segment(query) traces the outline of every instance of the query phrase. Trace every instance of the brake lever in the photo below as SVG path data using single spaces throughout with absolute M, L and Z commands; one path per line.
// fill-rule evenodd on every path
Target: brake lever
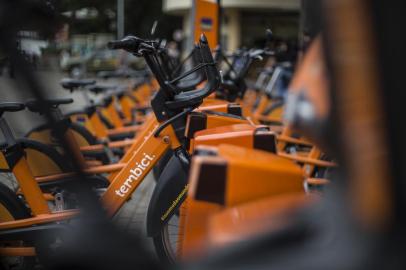
M 256 55 L 258 56 L 254 56 L 253 59 L 255 59 L 261 61 L 264 59 L 261 55 Z
M 275 56 L 276 55 L 275 51 L 271 50 L 264 50 L 264 54 L 268 56 Z
M 262 53 L 263 55 L 265 51 L 263 50 L 258 49 L 256 50 L 250 50 L 248 53 L 249 57 L 253 59 L 258 59 L 263 60 Z
M 137 53 L 133 55 L 135 55 L 141 57 L 142 57 L 145 52 L 151 53 L 157 50 L 154 46 L 144 43 L 142 43 L 141 42 L 140 47 Z

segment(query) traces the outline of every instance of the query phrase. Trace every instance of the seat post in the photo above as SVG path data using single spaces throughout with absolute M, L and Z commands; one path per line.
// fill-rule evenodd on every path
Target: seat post
M 60 121 L 64 119 L 64 117 L 61 111 L 58 107 L 54 108 L 50 108 L 50 112 L 52 117 L 53 117 L 55 121 Z
M 8 145 L 4 155 L 11 170 L 18 182 L 20 187 L 31 210 L 34 215 L 49 214 L 50 210 L 46 201 L 43 196 L 42 192 L 39 187 L 32 174 L 25 158 L 24 157 L 24 151 L 17 142 L 12 131 L 5 118 L 0 115 L 0 128 L 5 138 Z
M 52 116 L 59 124 L 59 130 L 58 130 L 64 138 L 66 143 L 67 143 L 69 148 L 72 152 L 72 154 L 77 162 L 77 163 L 81 165 L 83 169 L 88 167 L 85 159 L 83 155 L 80 150 L 80 147 L 78 143 L 75 138 L 74 134 L 70 128 L 70 119 L 65 119 L 59 107 L 49 109 Z
M 92 104 L 92 101 L 87 90 L 83 88 L 82 88 L 80 92 L 81 92 L 82 96 L 84 99 L 86 105 L 88 106 Z
M 1 130 L 8 145 L 12 145 L 16 144 L 16 140 L 14 135 L 11 129 L 6 120 L 3 116 L 0 116 L 0 130 Z

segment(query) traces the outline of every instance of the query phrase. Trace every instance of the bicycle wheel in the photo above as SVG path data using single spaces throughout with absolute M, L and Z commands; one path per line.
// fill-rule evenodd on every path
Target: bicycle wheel
M 185 221 L 187 205 L 187 200 L 182 203 L 179 209 L 179 213 L 172 216 L 164 226 L 162 226 L 160 232 L 153 237 L 153 242 L 157 253 L 162 262 L 169 264 L 174 264 L 178 259 L 181 254 L 183 235 L 184 221 Z
M 0 183 L 0 223 L 29 217 L 30 215 L 28 210 L 18 197 L 4 184 Z M 0 268 L 3 269 L 17 270 L 24 269 L 33 269 L 35 262 L 35 257 L 4 257 L 0 256 Z M 11 242 L 0 242 L 0 247 L 23 246 L 25 244 L 21 241 L 15 241 Z

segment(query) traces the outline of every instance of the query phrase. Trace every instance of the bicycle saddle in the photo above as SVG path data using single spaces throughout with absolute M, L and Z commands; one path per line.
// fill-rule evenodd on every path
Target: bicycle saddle
M 73 103 L 73 99 L 69 98 L 54 98 L 56 99 L 38 100 L 33 100 L 26 102 L 25 106 L 32 112 L 36 112 L 41 113 L 45 111 L 50 108 L 56 108 L 60 105 L 68 104 Z
M 72 91 L 76 90 L 79 88 L 86 86 L 92 85 L 96 83 L 96 81 L 91 79 L 81 79 L 63 78 L 60 83 L 63 88 Z
M 95 84 L 97 85 L 93 85 L 86 87 L 88 88 L 86 89 L 95 94 L 99 94 L 105 92 L 116 89 L 117 87 L 118 86 L 110 85 L 99 85 Z
M 124 72 L 116 71 L 101 71 L 97 73 L 97 77 L 105 79 L 114 78 L 125 78 L 127 77 L 125 73 Z
M 97 77 L 105 79 L 114 78 L 139 78 L 148 77 L 149 75 L 149 71 L 147 70 L 134 70 L 128 69 L 130 70 L 125 70 L 105 71 L 101 71 L 97 73 Z
M 0 105 L 0 116 L 5 112 L 15 112 L 20 111 L 25 109 L 25 105 L 23 103 L 15 102 L 1 102 Z

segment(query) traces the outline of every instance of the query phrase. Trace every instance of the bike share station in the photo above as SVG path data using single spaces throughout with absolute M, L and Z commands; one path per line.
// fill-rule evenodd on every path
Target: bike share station
M 404 184 L 398 182 L 402 175 L 403 124 L 399 116 L 402 110 L 398 88 L 401 69 L 398 64 L 406 55 L 393 30 L 395 19 L 404 20 L 402 9 L 377 1 L 301 1 L 298 47 L 278 39 L 270 25 L 263 29 L 260 45 L 226 51 L 221 32 L 228 1 L 193 0 L 189 17 L 191 44 L 176 55 L 172 46 L 155 34 L 159 24 L 154 23 L 149 37 L 133 33 L 111 40 L 103 48 L 114 53 L 127 53 L 146 62 L 146 67 L 137 70 L 127 66 L 74 77 L 64 74 L 58 81 L 58 92 L 50 92 L 50 78 L 33 69 L 17 44 L 17 32 L 33 28 L 45 32 L 60 19 L 51 1 L 0 1 L 0 49 L 15 71 L 13 90 L 25 98 L 12 100 L 4 95 L 0 103 L 0 172 L 8 177 L 0 179 L 0 269 L 323 269 L 403 269 L 403 226 Z M 125 206 L 147 233 L 135 236 L 117 225 Z M 18 123 L 31 122 L 21 115 L 43 119 L 43 123 L 20 135 L 13 130 Z M 124 15 L 124 1 L 118 0 L 117 14 Z M 140 203 L 145 205 L 145 215 L 137 214 L 136 209 Z M 144 196 L 141 189 L 148 184 L 151 195 Z M 69 111 L 65 108 L 83 103 Z

